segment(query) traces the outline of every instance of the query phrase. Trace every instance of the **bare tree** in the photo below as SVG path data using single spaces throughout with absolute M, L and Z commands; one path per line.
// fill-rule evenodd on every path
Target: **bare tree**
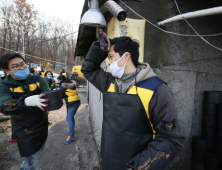
M 14 10 L 13 5 L 11 5 L 5 0 L 1 2 L 0 10 L 1 16 L 1 21 L 3 22 L 3 26 L 2 24 L 0 31 L 1 29 L 2 44 L 1 42 L 2 47 L 6 48 L 6 47 L 10 48 L 11 46 L 12 29 L 11 25 L 10 25 L 11 23 Z M 1 49 L 1 54 L 5 53 L 5 50 L 3 49 Z M 9 44 L 8 46 L 6 45 Z M 8 41 L 10 42 L 7 42 Z
M 22 29 L 24 30 L 25 50 L 26 54 L 34 55 L 42 58 L 49 59 L 55 62 L 63 62 L 67 61 L 68 65 L 68 70 L 71 70 L 72 66 L 75 65 L 74 56 L 75 47 L 76 43 L 76 34 L 75 34 L 71 23 L 62 21 L 62 20 L 54 17 L 50 19 L 44 17 L 40 17 L 38 12 L 33 5 L 27 3 L 27 0 L 0 0 L 0 18 L 2 22 L 0 22 L 0 47 L 11 49 L 17 51 L 22 51 Z M 29 62 L 35 62 L 40 63 L 41 60 L 34 58 L 27 57 Z M 1 48 L 0 53 L 2 54 L 8 51 Z M 52 64 L 54 69 L 56 64 Z M 22 24 L 22 26 L 18 26 Z
M 24 40 L 26 43 L 26 50 L 25 52 L 29 54 L 34 54 L 34 50 L 36 47 L 35 43 L 34 45 L 35 39 L 36 37 L 34 36 L 36 32 L 38 29 L 36 25 L 36 21 L 38 20 L 38 11 L 35 10 L 33 5 L 28 4 L 26 0 L 14 0 L 15 6 L 16 7 L 15 14 L 16 18 L 18 23 L 21 23 L 24 30 Z

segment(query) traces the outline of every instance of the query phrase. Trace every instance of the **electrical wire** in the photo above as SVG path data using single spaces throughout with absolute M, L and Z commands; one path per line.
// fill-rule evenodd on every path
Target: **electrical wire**
M 57 62 L 52 60 L 45 59 L 40 57 L 34 56 L 27 54 L 25 54 L 28 58 L 32 58 L 31 57 L 36 58 L 43 60 L 57 63 L 64 64 L 66 65 L 66 63 Z M 16 51 L 2 47 L 0 47 L 2 49 L 8 50 L 14 52 L 21 54 L 24 54 L 22 53 L 18 51 Z M 28 57 L 29 55 L 30 57 Z
M 185 36 L 192 37 L 203 36 L 201 37 L 206 36 L 206 37 L 210 36 L 217 36 L 222 35 L 222 33 L 215 34 L 203 35 L 196 35 L 182 34 L 173 32 L 167 31 L 157 26 L 147 19 L 142 16 L 136 12 L 131 8 L 125 4 L 125 3 L 120 0 L 119 1 L 134 13 L 138 16 L 142 18 L 148 22 L 150 24 L 160 30 L 166 33 L 175 35 L 180 36 Z
M 184 20 L 195 33 L 205 42 L 209 45 L 213 47 L 214 48 L 218 49 L 218 50 L 222 51 L 222 49 L 213 45 L 201 36 L 191 25 L 185 18 Z M 181 14 L 179 7 L 176 0 L 174 0 L 175 3 L 179 13 Z

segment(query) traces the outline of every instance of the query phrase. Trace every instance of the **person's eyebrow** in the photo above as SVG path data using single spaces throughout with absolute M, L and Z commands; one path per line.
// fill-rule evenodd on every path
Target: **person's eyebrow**
M 19 64 L 20 63 L 15 63 L 17 64 L 12 64 L 12 66 L 15 66 Z M 21 61 L 20 64 L 24 62 L 25 61 Z
M 108 57 L 112 56 L 112 53 L 110 53 L 109 52 Z

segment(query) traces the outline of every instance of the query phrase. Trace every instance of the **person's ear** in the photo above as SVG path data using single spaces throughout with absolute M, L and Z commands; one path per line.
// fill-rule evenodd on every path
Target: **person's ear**
M 131 57 L 131 54 L 129 53 L 127 53 L 125 57 L 126 60 L 129 61 Z
M 6 74 L 10 74 L 10 71 L 9 71 L 5 69 L 4 71 Z

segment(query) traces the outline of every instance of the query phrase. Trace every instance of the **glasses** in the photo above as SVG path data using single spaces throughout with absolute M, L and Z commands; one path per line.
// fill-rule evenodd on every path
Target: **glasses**
M 21 67 L 26 68 L 27 66 L 25 62 L 22 62 L 21 65 L 15 65 L 12 67 L 10 67 L 16 71 L 21 69 Z

